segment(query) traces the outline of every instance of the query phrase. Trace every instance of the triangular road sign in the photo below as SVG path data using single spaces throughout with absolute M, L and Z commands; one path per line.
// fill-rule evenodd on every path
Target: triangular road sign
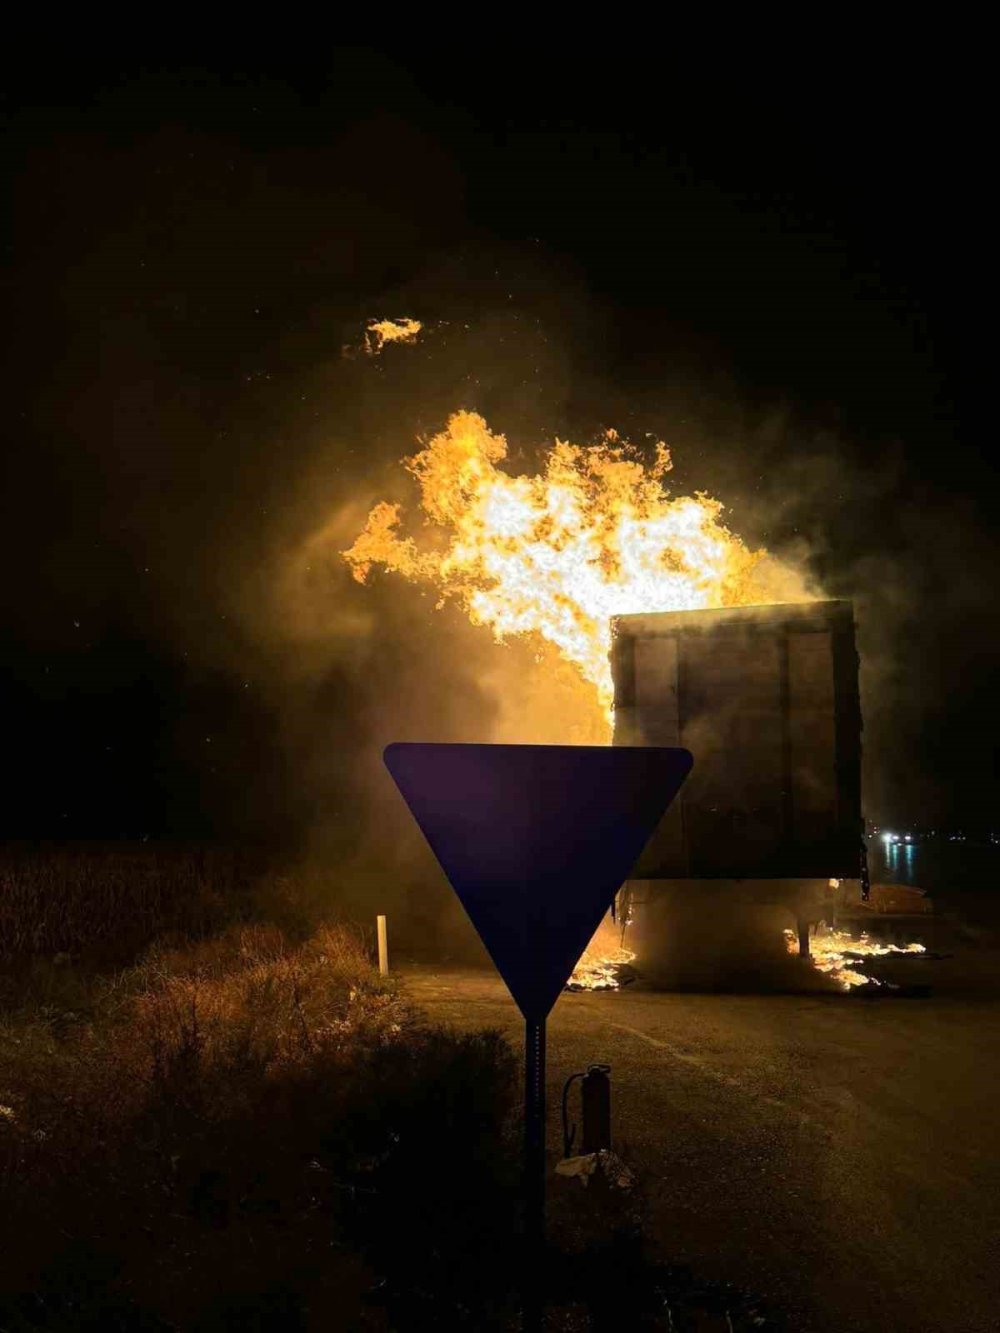
M 691 767 L 691 753 L 679 748 L 587 747 L 397 743 L 385 749 L 385 763 L 526 1020 L 539 1022 L 547 1015 L 586 946 Z

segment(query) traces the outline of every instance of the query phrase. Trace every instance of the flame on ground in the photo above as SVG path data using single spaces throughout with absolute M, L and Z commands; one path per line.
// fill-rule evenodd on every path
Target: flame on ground
M 858 970 L 856 965 L 864 958 L 882 957 L 892 954 L 918 954 L 926 952 L 925 945 L 914 942 L 901 946 L 876 942 L 864 933 L 855 938 L 845 932 L 829 928 L 819 928 L 810 938 L 810 960 L 814 967 L 830 976 L 846 991 L 859 986 L 884 984 L 877 979 Z M 798 954 L 798 940 L 795 931 L 786 929 L 784 933 L 789 953 Z
M 513 476 L 498 467 L 507 458 L 507 443 L 478 414 L 462 410 L 405 465 L 418 484 L 426 534 L 420 540 L 403 532 L 401 506 L 383 501 L 372 509 L 362 532 L 343 556 L 362 584 L 376 566 L 438 589 L 440 602 L 457 601 L 474 624 L 488 627 L 497 639 L 536 632 L 556 648 L 596 689 L 600 705 L 610 721 L 613 695 L 609 658 L 612 617 L 627 613 L 687 610 L 753 604 L 761 599 L 752 576 L 767 553 L 752 550 L 722 524 L 723 505 L 704 494 L 670 498 L 662 483 L 672 464 L 667 446 L 657 441 L 651 462 L 611 431 L 599 445 L 583 447 L 556 440 L 538 476 Z
M 579 960 L 567 984 L 567 989 L 580 991 L 607 990 L 619 989 L 624 982 L 631 979 L 629 968 L 636 955 L 623 946 L 604 954 L 598 954 L 588 949 Z

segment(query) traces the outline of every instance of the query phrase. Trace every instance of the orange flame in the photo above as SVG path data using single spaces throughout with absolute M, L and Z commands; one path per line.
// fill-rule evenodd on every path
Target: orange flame
M 539 475 L 513 476 L 498 467 L 507 456 L 507 442 L 476 413 L 455 412 L 444 430 L 404 463 L 419 485 L 420 505 L 432 529 L 428 542 L 403 534 L 400 505 L 380 502 L 371 510 L 364 530 L 344 556 L 361 583 L 375 565 L 437 588 L 442 598 L 460 603 L 473 623 L 489 627 L 497 639 L 536 632 L 559 650 L 596 689 L 602 707 L 610 719 L 613 695 L 609 658 L 612 617 L 620 614 L 720 607 L 756 602 L 753 574 L 766 552 L 751 550 L 721 522 L 722 504 L 706 495 L 670 498 L 662 483 L 672 464 L 667 446 L 658 441 L 651 463 L 611 431 L 599 445 L 583 447 L 556 440 Z
M 365 349 L 369 355 L 378 356 L 388 342 L 415 342 L 423 326 L 421 322 L 408 316 L 394 319 L 370 320 L 366 326 Z
M 851 936 L 846 932 L 830 928 L 816 930 L 810 941 L 810 961 L 816 969 L 828 975 L 846 991 L 859 986 L 882 986 L 882 982 L 858 969 L 857 965 L 862 959 L 883 957 L 895 954 L 920 954 L 927 951 L 924 945 L 914 942 L 901 946 L 877 942 L 863 932 L 858 936 Z M 795 932 L 786 928 L 784 935 L 789 953 L 798 954 L 798 940 Z

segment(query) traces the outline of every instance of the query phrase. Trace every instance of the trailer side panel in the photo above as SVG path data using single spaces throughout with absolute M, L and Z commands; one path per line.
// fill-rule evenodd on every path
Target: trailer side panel
M 765 878 L 856 877 L 861 839 L 860 780 L 861 727 L 853 614 L 850 602 L 823 601 L 808 604 L 618 617 L 611 656 L 616 696 L 615 744 L 682 744 L 695 755 L 695 768 L 636 869 L 636 879 Z

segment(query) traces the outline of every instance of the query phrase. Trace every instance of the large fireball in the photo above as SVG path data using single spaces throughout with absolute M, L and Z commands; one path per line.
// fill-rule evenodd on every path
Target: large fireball
M 663 483 L 671 464 L 668 448 L 657 442 L 650 462 L 611 431 L 600 444 L 583 447 L 556 440 L 538 476 L 513 476 L 499 467 L 507 456 L 507 442 L 477 414 L 462 410 L 405 465 L 417 482 L 424 522 L 407 534 L 400 505 L 380 503 L 371 510 L 364 529 L 344 556 L 362 583 L 375 565 L 429 585 L 464 608 L 473 624 L 489 627 L 497 639 L 536 632 L 556 648 L 596 688 L 600 704 L 610 718 L 613 696 L 609 659 L 611 617 L 622 614 L 722 607 L 756 602 L 754 572 L 766 553 L 752 550 L 722 523 L 723 505 L 705 494 L 672 498 Z

